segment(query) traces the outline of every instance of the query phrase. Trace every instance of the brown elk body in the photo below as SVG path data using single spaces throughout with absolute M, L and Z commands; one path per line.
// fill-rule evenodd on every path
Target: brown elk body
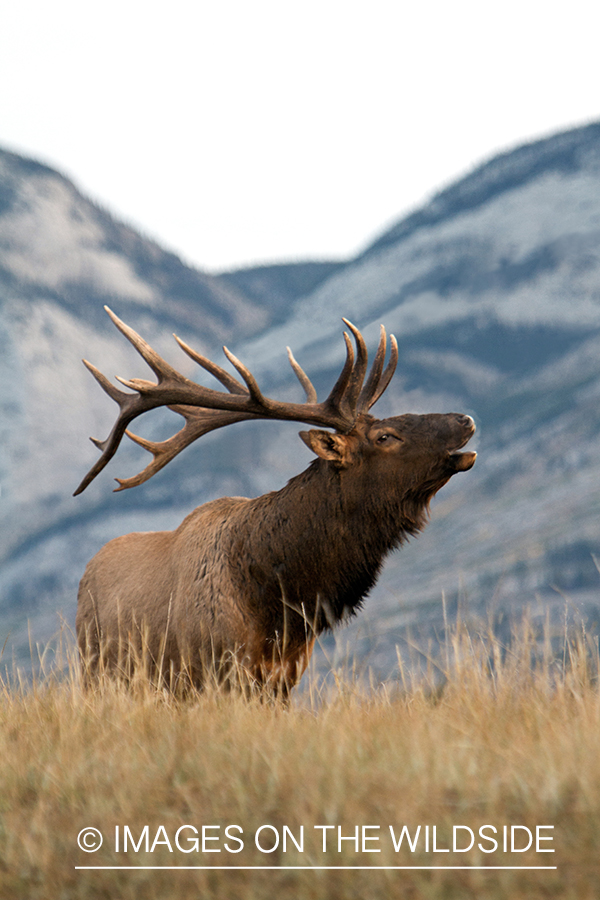
M 476 430 L 471 417 L 459 414 L 402 415 L 380 420 L 367 412 L 391 380 L 396 362 L 396 348 L 392 338 L 392 357 L 384 373 L 385 339 L 383 334 L 373 367 L 365 384 L 366 350 L 359 332 L 348 323 L 357 341 L 358 357 L 356 363 L 348 340 L 347 364 L 326 402 L 317 405 L 313 387 L 292 357 L 292 364 L 308 395 L 306 404 L 280 404 L 262 397 L 250 373 L 228 352 L 247 387 L 182 344 L 185 350 L 227 386 L 231 396 L 195 385 L 170 369 L 139 337 L 113 315 L 113 319 L 158 374 L 158 385 L 140 381 L 124 382 L 138 394 L 120 393 L 89 364 L 97 379 L 121 406 L 121 415 L 109 439 L 100 445 L 104 455 L 77 490 L 81 491 L 113 455 L 129 421 L 152 406 L 167 405 L 185 417 L 186 425 L 179 434 L 159 445 L 128 435 L 152 452 L 155 460 L 139 475 L 120 483 L 122 489 L 144 481 L 200 434 L 240 419 L 283 418 L 335 427 L 335 432 L 313 429 L 299 435 L 318 457 L 282 489 L 254 499 L 234 497 L 211 501 L 193 511 L 175 531 L 130 534 L 107 543 L 89 563 L 80 584 L 76 629 L 88 676 L 102 663 L 115 671 L 131 669 L 132 656 L 150 659 L 155 674 L 172 687 L 181 676 L 201 687 L 209 673 L 222 679 L 242 671 L 253 681 L 283 695 L 299 680 L 308 662 L 316 636 L 356 612 L 376 580 L 386 554 L 425 527 L 430 499 L 457 472 L 472 468 L 476 453 L 460 451 Z

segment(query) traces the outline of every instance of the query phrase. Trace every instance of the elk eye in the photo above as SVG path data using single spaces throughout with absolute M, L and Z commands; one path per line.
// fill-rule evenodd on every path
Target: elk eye
M 376 440 L 376 444 L 382 444 L 389 441 L 395 441 L 399 443 L 402 443 L 404 439 L 396 434 L 388 433 L 382 433 Z

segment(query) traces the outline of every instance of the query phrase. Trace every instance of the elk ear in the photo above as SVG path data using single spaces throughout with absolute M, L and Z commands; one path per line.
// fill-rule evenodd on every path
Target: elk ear
M 299 432 L 300 437 L 307 446 L 318 456 L 323 459 L 331 461 L 342 467 L 346 466 L 349 462 L 350 454 L 350 450 L 348 442 L 345 436 L 337 433 L 328 432 L 323 430 L 312 429 L 308 431 Z

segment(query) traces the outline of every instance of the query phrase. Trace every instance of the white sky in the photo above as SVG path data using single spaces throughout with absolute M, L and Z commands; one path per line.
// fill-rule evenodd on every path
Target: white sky
M 599 8 L 595 0 L 506 0 L 502 3 L 482 0 L 304 0 L 294 3 L 283 0 L 106 0 L 95 4 L 74 0 L 20 0 L 4 4 L 0 30 L 0 145 L 51 164 L 73 179 L 83 192 L 193 264 L 212 271 L 257 262 L 349 256 L 433 192 L 496 153 L 530 139 L 600 118 Z

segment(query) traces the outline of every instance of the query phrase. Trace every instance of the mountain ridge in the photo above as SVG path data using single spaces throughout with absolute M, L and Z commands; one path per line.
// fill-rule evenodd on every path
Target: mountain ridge
M 491 197 L 515 188 L 537 177 L 540 173 L 549 171 L 568 172 L 577 169 L 585 152 L 591 149 L 597 156 L 600 137 L 600 123 L 594 122 L 571 130 L 536 140 L 495 155 L 485 163 L 477 165 L 471 172 L 435 194 L 423 208 L 403 218 L 371 243 L 357 258 L 362 258 L 378 251 L 391 243 L 395 243 L 412 233 L 418 228 L 436 224 L 442 219 L 476 208 Z

